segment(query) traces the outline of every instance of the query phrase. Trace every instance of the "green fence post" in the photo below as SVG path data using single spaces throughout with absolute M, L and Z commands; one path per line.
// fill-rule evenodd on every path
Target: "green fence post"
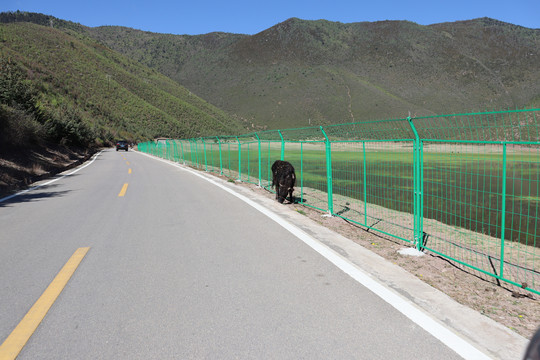
M 195 154 L 194 149 L 193 139 L 188 139 L 189 143 L 190 151 L 190 160 L 191 166 L 194 166 L 194 159 Z
M 328 205 L 328 213 L 333 216 L 333 189 L 332 176 L 331 153 L 331 142 L 328 137 L 322 125 L 320 129 L 325 138 L 326 167 L 327 173 L 327 183 Z
M 304 178 L 303 173 L 304 175 L 303 168 L 303 142 L 300 142 L 301 146 L 300 163 L 300 172 L 301 180 L 300 178 L 301 184 L 301 204 L 305 203 L 304 202 L 303 197 L 303 182 Z
M 222 156 L 221 142 L 218 135 L 216 138 L 218 142 L 219 153 L 220 169 L 220 175 L 223 175 L 223 171 Z
M 249 184 L 250 168 L 250 144 L 248 141 L 247 146 L 247 181 Z
M 198 167 L 198 157 L 197 144 L 195 139 L 193 138 L 191 141 L 193 147 L 192 152 L 192 166 L 199 168 Z M 194 157 L 194 162 L 193 160 Z
M 238 144 L 238 160 L 239 164 L 238 168 L 239 176 L 239 181 L 242 181 L 241 174 L 241 144 L 237 136 L 236 137 Z
M 417 250 L 422 252 L 423 248 L 422 240 L 423 238 L 423 209 L 423 201 L 422 186 L 423 182 L 422 159 L 422 148 L 421 140 L 415 127 L 411 117 L 409 116 L 407 120 L 414 134 L 415 138 L 413 146 L 413 188 L 414 195 L 413 198 L 413 219 L 414 227 L 413 225 L 414 242 Z
M 180 140 L 180 143 L 182 155 L 182 162 L 185 166 L 185 159 L 184 155 L 183 142 L 184 141 Z
M 284 139 L 280 130 L 277 130 L 281 138 L 281 153 L 280 160 L 284 161 L 284 150 L 285 144 Z
M 507 145 L 505 141 L 503 144 L 503 158 L 502 189 L 502 205 L 501 228 L 501 240 L 500 269 L 499 278 L 503 278 L 504 274 L 504 264 L 505 234 L 506 204 L 506 186 L 507 178 L 506 180 L 507 170 Z
M 197 167 L 200 168 L 202 167 L 202 161 L 203 161 L 199 153 L 198 153 L 200 146 L 198 143 L 198 140 L 200 139 L 195 139 L 196 153 Z
M 203 142 L 204 161 L 205 161 L 205 171 L 208 172 L 207 157 L 206 144 L 204 140 L 205 139 L 201 137 L 201 141 Z
M 229 142 L 227 143 L 228 151 L 228 175 L 230 178 L 231 174 L 231 143 Z
M 423 167 L 424 163 L 423 156 L 424 155 L 423 150 L 423 139 L 421 139 L 419 145 L 419 164 L 418 162 L 419 167 L 418 171 L 420 176 L 418 181 L 420 193 L 419 194 L 419 213 L 418 217 L 419 225 L 419 231 L 420 239 L 422 243 L 422 250 L 424 245 L 423 219 L 424 221 L 423 210 L 424 204 L 423 200 L 424 196 L 424 176 L 423 178 L 424 172 Z
M 366 156 L 365 141 L 363 141 L 363 173 L 364 187 L 363 185 L 364 195 L 364 224 L 367 228 L 367 177 L 367 169 Z
M 258 186 L 261 187 L 261 183 L 262 172 L 261 165 L 262 161 L 261 154 L 261 141 L 257 133 L 255 133 L 256 138 L 257 136 L 258 144 Z
M 174 153 L 174 157 L 173 157 L 175 162 L 179 162 L 178 146 L 177 141 L 178 140 L 174 140 L 173 143 Z
M 192 139 L 188 139 L 190 148 L 190 158 L 191 166 L 193 166 L 193 144 Z
M 197 168 L 199 168 L 199 161 L 198 146 L 197 139 L 193 138 L 192 140 L 194 148 L 194 153 L 193 151 L 194 157 L 194 166 Z

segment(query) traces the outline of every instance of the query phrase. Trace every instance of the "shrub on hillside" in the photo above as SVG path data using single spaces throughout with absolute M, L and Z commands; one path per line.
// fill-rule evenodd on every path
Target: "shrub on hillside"
M 95 136 L 94 132 L 83 120 L 80 112 L 73 108 L 63 105 L 56 108 L 43 124 L 47 138 L 52 141 L 56 142 L 63 145 L 67 145 L 86 146 L 94 142 Z
M 29 144 L 36 144 L 43 136 L 43 132 L 41 124 L 38 123 L 32 115 L 23 110 L 11 107 L 4 104 L 0 104 L 0 148 L 17 147 L 23 147 Z
M 4 104 L 13 107 L 20 108 L 26 110 L 33 110 L 37 93 L 30 82 L 26 81 L 21 68 L 7 58 L 0 58 L 0 104 Z
M 40 96 L 33 83 L 26 79 L 23 69 L 11 60 L 4 58 L 0 58 L 0 105 L 2 106 L 0 114 L 0 129 L 3 134 L 2 138 L 3 144 L 11 144 L 17 146 L 23 146 L 26 142 L 35 143 L 41 138 L 61 144 L 68 145 L 87 146 L 93 143 L 95 138 L 94 132 L 83 119 L 79 111 L 69 105 L 49 106 L 37 100 Z

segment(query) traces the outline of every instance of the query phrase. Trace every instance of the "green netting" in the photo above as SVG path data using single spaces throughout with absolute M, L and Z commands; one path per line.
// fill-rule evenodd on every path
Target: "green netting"
M 283 159 L 292 163 L 296 170 L 297 178 L 295 196 L 298 203 L 321 210 L 410 243 L 420 250 L 430 251 L 483 274 L 540 293 L 540 233 L 538 229 L 540 196 L 540 125 L 538 121 L 539 109 L 533 109 L 411 118 L 281 130 L 274 130 L 236 136 L 221 136 L 195 139 L 158 141 L 138 144 L 141 151 L 245 182 L 252 183 L 273 191 L 271 166 L 275 160 Z

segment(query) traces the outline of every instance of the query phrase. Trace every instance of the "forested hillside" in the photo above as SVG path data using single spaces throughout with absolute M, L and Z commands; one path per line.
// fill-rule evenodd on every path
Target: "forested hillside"
M 224 112 L 209 104 L 167 77 L 108 48 L 81 33 L 68 29 L 57 29 L 53 27 L 20 22 L 0 25 L 0 63 L 2 67 L 2 76 L 0 80 L 2 123 L 3 127 L 24 118 L 27 130 L 40 130 L 35 133 L 49 140 L 75 145 L 104 144 L 118 138 L 146 139 L 158 136 L 192 137 L 216 133 L 236 133 L 242 130 L 238 122 Z

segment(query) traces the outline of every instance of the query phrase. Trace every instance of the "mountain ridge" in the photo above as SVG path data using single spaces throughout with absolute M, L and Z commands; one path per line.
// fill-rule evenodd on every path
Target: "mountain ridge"
M 540 30 L 530 29 L 488 18 L 481 18 L 459 22 L 422 25 L 407 21 L 392 21 L 341 23 L 324 20 L 304 20 L 292 18 L 254 35 L 220 33 L 218 42 L 210 44 L 204 35 L 174 36 L 148 35 L 147 49 L 132 50 L 130 35 L 111 28 L 107 37 L 97 28 L 101 42 L 120 52 L 133 55 L 139 53 L 138 58 L 214 104 L 263 128 L 302 126 L 307 122 L 321 125 L 350 121 L 352 111 L 355 120 L 379 119 L 401 117 L 409 112 L 424 115 L 490 109 L 511 108 L 538 105 L 540 87 L 535 80 L 540 74 L 540 46 Z M 165 59 L 160 53 L 167 43 L 180 55 L 174 59 Z
M 36 104 L 52 113 L 60 104 L 78 112 L 81 123 L 102 130 L 98 135 L 112 140 L 114 136 L 146 139 L 158 136 L 170 136 L 185 137 L 205 135 L 215 131 L 236 132 L 242 130 L 242 125 L 225 113 L 197 97 L 187 89 L 156 71 L 139 64 L 112 50 L 69 26 L 61 29 L 25 22 L 0 24 L 0 56 L 19 68 L 24 78 L 20 82 L 31 84 L 39 90 L 35 95 Z
M 374 22 L 341 23 L 324 20 L 305 20 L 291 18 L 253 35 L 214 32 L 201 35 L 177 35 L 153 33 L 124 27 L 109 26 L 90 28 L 82 26 L 78 30 L 108 47 L 160 72 L 216 106 L 249 124 L 255 129 L 295 127 L 310 124 L 322 125 L 333 123 L 402 117 L 409 113 L 423 115 L 540 105 L 540 85 L 535 81 L 540 75 L 540 29 L 531 29 L 489 18 L 423 25 L 408 21 L 389 20 Z

